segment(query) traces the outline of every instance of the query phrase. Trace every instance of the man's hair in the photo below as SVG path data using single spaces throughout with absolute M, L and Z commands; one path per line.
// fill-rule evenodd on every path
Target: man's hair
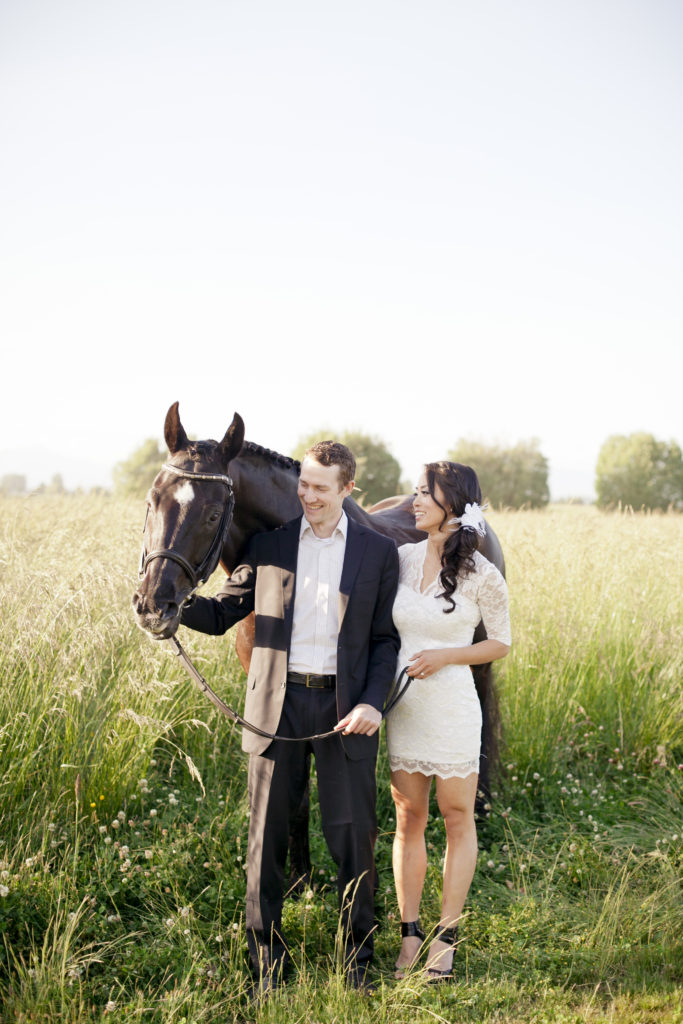
M 305 452 L 304 458 L 309 457 L 315 460 L 324 466 L 335 465 L 339 467 L 339 474 L 340 490 L 350 482 L 355 479 L 356 463 L 354 456 L 348 447 L 341 443 L 329 440 L 325 440 L 316 443 Z

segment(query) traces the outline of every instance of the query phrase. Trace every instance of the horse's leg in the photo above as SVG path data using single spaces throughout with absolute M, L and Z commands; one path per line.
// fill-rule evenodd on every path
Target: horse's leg
M 475 807 L 478 816 L 486 817 L 485 804 L 490 803 L 492 780 L 498 768 L 499 748 L 499 717 L 498 702 L 494 684 L 492 667 L 490 663 L 472 667 L 475 685 L 482 709 L 482 735 L 478 792 Z
M 311 885 L 312 869 L 309 842 L 309 788 L 307 784 L 299 808 L 294 811 L 290 818 L 289 829 L 289 859 L 290 871 L 289 880 L 290 888 L 298 893 Z M 255 619 L 253 613 L 239 623 L 237 630 L 236 651 L 244 671 L 248 673 L 254 644 L 255 628 Z

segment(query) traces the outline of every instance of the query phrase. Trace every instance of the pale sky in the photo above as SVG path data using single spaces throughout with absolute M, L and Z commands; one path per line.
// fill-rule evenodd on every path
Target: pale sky
M 358 429 L 385 439 L 409 480 L 462 437 L 510 443 L 537 436 L 550 463 L 552 496 L 591 495 L 598 449 L 609 434 L 643 430 L 682 442 L 683 234 L 682 6 L 672 0 L 343 0 L 191 0 L 4 0 L 0 6 L 0 337 L 2 341 L 0 472 L 26 472 L 31 487 L 60 471 L 68 487 L 110 483 L 110 469 L 148 437 L 160 437 L 167 406 L 178 399 L 185 428 L 197 437 L 220 437 L 238 409 L 251 440 L 288 454 L 301 436 L 318 428 Z

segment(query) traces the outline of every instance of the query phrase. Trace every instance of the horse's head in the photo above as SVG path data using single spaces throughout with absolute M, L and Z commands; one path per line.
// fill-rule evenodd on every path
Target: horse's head
M 140 572 L 141 582 L 132 599 L 138 625 L 156 639 L 166 639 L 174 635 L 178 626 L 183 605 L 217 566 L 234 507 L 234 496 L 228 470 L 229 462 L 241 449 L 244 438 L 244 424 L 237 412 L 222 441 L 189 441 L 181 422 L 176 401 L 166 415 L 164 435 L 171 455 L 155 479 L 148 494 Z

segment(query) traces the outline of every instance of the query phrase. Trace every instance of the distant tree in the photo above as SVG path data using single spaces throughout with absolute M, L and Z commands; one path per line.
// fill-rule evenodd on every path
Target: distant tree
M 52 477 L 49 484 L 46 488 L 46 492 L 50 494 L 63 494 L 67 491 L 64 485 L 62 474 L 56 472 Z
M 353 495 L 366 505 L 371 505 L 385 498 L 399 493 L 401 470 L 400 465 L 381 439 L 357 432 L 346 432 L 340 435 L 323 429 L 301 439 L 292 454 L 294 458 L 301 460 L 306 450 L 319 440 L 332 439 L 342 442 L 352 451 L 356 459 L 356 485 L 360 490 Z
M 114 491 L 115 495 L 144 498 L 167 455 L 166 448 L 162 449 L 156 439 L 148 439 L 125 460 L 117 464 L 113 469 Z
M 604 443 L 599 453 L 596 468 L 597 506 L 606 507 L 620 503 L 634 508 L 665 509 L 671 506 L 677 509 L 683 509 L 683 456 L 680 446 L 674 441 L 659 441 L 651 434 L 642 432 L 629 435 L 612 435 Z
M 26 480 L 26 476 L 22 474 L 4 474 L 0 480 L 0 493 L 5 496 L 26 494 L 27 485 Z
M 539 449 L 539 440 L 519 441 L 514 447 L 507 448 L 497 445 L 461 439 L 449 453 L 449 458 L 453 461 L 472 466 L 478 475 L 484 498 L 494 506 L 540 508 L 547 505 L 550 498 L 548 480 L 548 461 Z

